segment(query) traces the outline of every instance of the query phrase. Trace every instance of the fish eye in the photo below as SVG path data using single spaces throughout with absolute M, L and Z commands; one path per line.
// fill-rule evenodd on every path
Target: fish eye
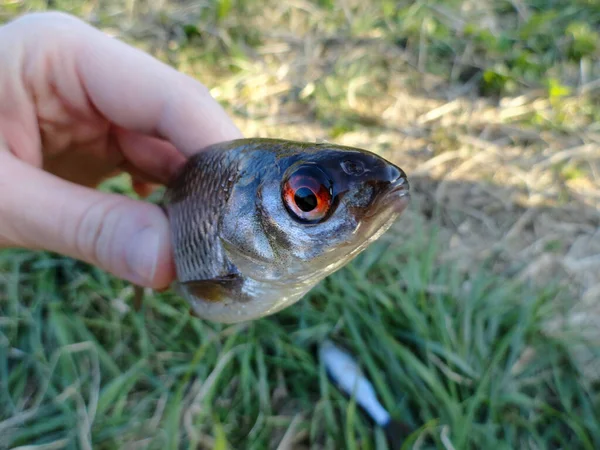
M 291 216 L 295 219 L 303 223 L 317 223 L 326 218 L 331 207 L 332 201 L 332 191 L 331 182 L 327 176 L 321 169 L 314 165 L 304 165 L 292 171 L 283 181 L 282 190 L 283 202 Z
M 349 175 L 353 175 L 358 176 L 363 174 L 365 170 L 364 165 L 361 161 L 346 160 L 341 163 L 341 166 L 344 172 Z

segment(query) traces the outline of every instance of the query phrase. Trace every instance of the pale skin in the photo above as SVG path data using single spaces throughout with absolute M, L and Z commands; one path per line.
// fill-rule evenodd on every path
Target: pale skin
M 98 191 L 95 187 L 104 179 L 123 171 L 132 175 L 134 189 L 144 197 L 154 184 L 164 184 L 190 155 L 213 143 L 242 137 L 239 130 L 202 84 L 140 51 L 106 35 L 76 18 L 61 13 L 41 13 L 24 16 L 0 28 L 0 249 L 12 247 L 49 250 L 88 262 L 137 285 L 159 289 L 167 288 L 175 277 L 167 218 L 159 207 L 144 201 Z

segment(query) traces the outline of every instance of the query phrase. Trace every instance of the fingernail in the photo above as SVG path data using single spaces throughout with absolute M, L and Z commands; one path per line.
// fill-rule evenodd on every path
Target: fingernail
M 139 278 L 138 282 L 143 283 L 150 283 L 154 278 L 158 260 L 161 236 L 159 231 L 153 227 L 146 227 L 137 232 L 133 237 L 129 245 L 127 252 L 127 262 L 130 270 Z

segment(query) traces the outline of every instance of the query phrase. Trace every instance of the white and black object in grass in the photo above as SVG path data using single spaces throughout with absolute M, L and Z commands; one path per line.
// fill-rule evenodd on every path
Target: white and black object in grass
M 320 347 L 320 358 L 324 365 L 330 378 L 345 392 L 350 396 L 354 396 L 356 402 L 366 411 L 376 424 L 383 428 L 393 448 L 399 447 L 403 438 L 409 433 L 408 427 L 400 422 L 393 420 L 388 412 L 380 403 L 372 384 L 363 374 L 359 366 L 350 354 L 337 347 L 330 340 L 326 340 Z

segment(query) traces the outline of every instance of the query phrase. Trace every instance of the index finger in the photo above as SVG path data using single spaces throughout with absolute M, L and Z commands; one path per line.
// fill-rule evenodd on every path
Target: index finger
M 80 89 L 94 108 L 110 121 L 123 128 L 157 136 L 169 141 L 187 156 L 204 147 L 221 141 L 239 138 L 242 134 L 221 106 L 210 94 L 207 88 L 195 79 L 179 72 L 149 55 L 108 35 L 78 19 L 62 13 L 33 14 L 28 20 L 39 20 L 44 27 L 52 29 L 51 39 L 56 47 L 56 51 L 47 53 L 58 59 L 49 65 L 56 72 L 52 78 L 58 91 L 66 98 L 77 103 L 77 93 L 73 81 L 79 81 Z M 32 50 L 40 45 L 39 32 L 29 25 L 27 33 Z

